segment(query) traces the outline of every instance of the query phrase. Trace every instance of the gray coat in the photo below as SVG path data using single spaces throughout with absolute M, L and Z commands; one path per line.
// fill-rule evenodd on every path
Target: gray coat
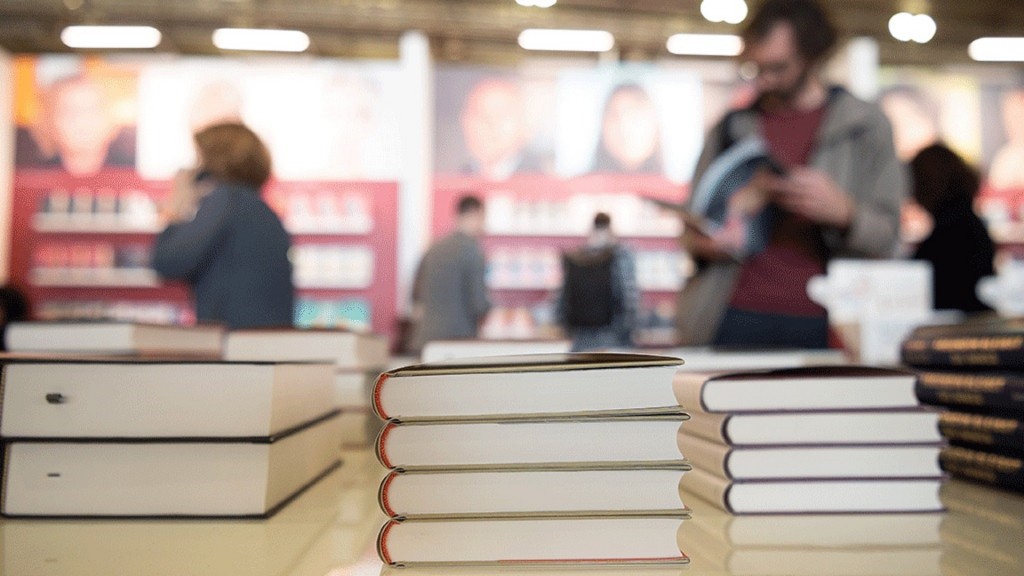
M 462 232 L 455 232 L 433 244 L 422 259 L 416 274 L 413 290 L 413 300 L 422 310 L 422 316 L 414 327 L 409 347 L 415 351 L 421 350 L 424 345 L 432 340 L 472 338 L 476 336 L 479 325 L 491 306 L 485 283 L 486 264 L 479 242 L 474 238 Z
M 822 232 L 828 258 L 885 258 L 894 256 L 899 244 L 900 207 L 907 194 L 908 180 L 906 170 L 895 155 L 890 124 L 877 106 L 857 99 L 842 88 L 831 88 L 828 107 L 808 165 L 825 172 L 850 195 L 855 205 L 854 219 L 846 232 L 824 225 Z M 731 296 L 742 265 L 731 261 L 697 261 L 697 270 L 680 294 L 677 311 L 678 342 L 683 345 L 706 345 L 713 339 Z M 692 181 L 697 183 L 709 165 L 729 141 L 735 142 L 759 130 L 758 110 L 752 108 L 730 113 L 710 131 Z

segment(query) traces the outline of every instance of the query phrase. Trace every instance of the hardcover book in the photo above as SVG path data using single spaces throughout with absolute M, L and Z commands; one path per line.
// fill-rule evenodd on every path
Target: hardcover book
M 415 567 L 441 564 L 522 566 L 539 565 L 577 566 L 582 565 L 607 566 L 634 566 L 652 564 L 684 564 L 689 560 L 680 550 L 677 535 L 683 518 L 638 516 L 634 517 L 583 517 L 470 520 L 388 520 L 378 535 L 377 547 L 380 558 L 385 564 Z
M 727 413 L 777 411 L 896 409 L 910 408 L 920 406 L 913 390 L 917 379 L 916 374 L 904 370 L 851 365 L 847 366 L 820 366 L 766 370 L 703 372 L 677 371 L 673 385 L 678 402 L 685 410 Z
M 640 354 L 611 353 L 517 355 L 459 359 L 404 367 L 380 374 L 373 391 L 373 410 L 383 419 L 456 419 L 470 417 L 535 417 L 540 414 L 608 414 L 644 411 L 655 413 L 672 413 L 681 411 L 672 392 L 672 376 L 683 361 L 677 358 Z
M 971 321 L 958 324 L 918 327 L 901 344 L 901 360 L 906 364 L 919 367 L 968 366 L 1014 369 L 1024 368 L 1024 318 Z
M 144 438 L 84 442 L 77 438 L 4 441 L 3 495 L 1 512 L 7 517 L 267 517 L 339 464 L 337 417 L 336 412 L 273 436 L 257 439 L 156 440 Z
M 938 495 L 943 478 L 856 479 L 765 480 L 749 481 L 733 481 L 695 467 L 683 476 L 680 485 L 683 500 L 688 501 L 695 497 L 703 498 L 720 508 L 734 514 L 846 513 L 934 512 L 944 509 Z
M 679 478 L 690 467 L 683 463 L 655 464 L 638 463 L 633 465 L 573 466 L 541 468 L 521 467 L 497 470 L 441 470 L 426 472 L 393 470 L 384 477 L 379 490 L 379 506 L 389 517 L 416 518 L 489 517 L 615 515 L 669 515 L 677 517 L 687 512 L 678 490 Z
M 983 372 L 923 370 L 919 373 L 918 382 L 915 390 L 918 398 L 923 403 L 982 411 L 996 411 L 1024 415 L 1024 373 L 1012 372 Z
M 443 421 L 417 422 L 390 421 L 384 426 L 376 442 L 376 455 L 386 468 L 417 468 L 426 469 L 534 466 L 598 463 L 605 465 L 616 463 L 651 462 L 679 463 L 683 461 L 677 442 L 677 432 L 686 414 L 654 416 L 628 416 L 500 421 L 447 422 Z
M 1024 455 L 1024 421 L 1017 418 L 995 415 L 978 414 L 963 412 L 949 411 L 941 414 L 939 421 L 939 428 L 942 435 L 952 443 L 984 451 L 1008 454 L 1016 453 Z
M 824 445 L 735 447 L 687 434 L 684 426 L 679 435 L 679 444 L 684 457 L 695 467 L 723 478 L 737 481 L 750 480 L 796 479 L 918 478 L 940 477 L 942 473 L 938 463 L 939 445 L 886 445 L 832 446 Z
M 88 354 L 139 356 L 167 356 L 182 355 L 219 358 L 222 353 L 224 330 L 223 326 L 210 324 L 206 325 L 184 326 L 111 321 L 19 321 L 8 324 L 5 335 L 6 349 L 11 352 L 35 353 Z
M 2 379 L 0 394 L 0 435 L 9 438 L 237 438 L 271 436 L 333 410 L 332 369 L 331 364 L 301 363 L 232 363 L 220 361 L 178 361 L 127 358 L 114 359 L 59 357 L 16 357 L 0 356 Z
M 984 451 L 960 446 L 948 446 L 943 448 L 940 454 L 940 462 L 943 470 L 953 476 L 1019 492 L 1024 492 L 1024 456 L 1016 454 Z
M 935 443 L 943 440 L 939 430 L 940 413 L 936 410 L 922 409 L 897 409 L 891 410 L 815 411 L 801 412 L 786 411 L 742 413 L 713 413 L 694 411 L 690 413 L 690 419 L 680 434 L 698 436 L 723 444 L 738 446 L 770 446 L 824 444 L 829 445 L 902 444 Z

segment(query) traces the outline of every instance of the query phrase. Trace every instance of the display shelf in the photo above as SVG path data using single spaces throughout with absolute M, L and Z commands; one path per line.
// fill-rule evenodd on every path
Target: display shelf
M 38 318 L 107 318 L 184 323 L 194 322 L 188 290 L 184 286 L 165 283 L 149 266 L 152 241 L 158 232 L 157 207 L 172 187 L 170 181 L 145 181 L 129 168 L 105 168 L 94 176 L 78 178 L 54 169 L 16 170 L 13 203 L 11 280 L 26 290 Z M 296 325 L 324 327 L 356 325 L 391 336 L 397 334 L 396 273 L 397 182 L 285 182 L 271 181 L 263 196 L 280 216 L 292 236 L 297 294 Z

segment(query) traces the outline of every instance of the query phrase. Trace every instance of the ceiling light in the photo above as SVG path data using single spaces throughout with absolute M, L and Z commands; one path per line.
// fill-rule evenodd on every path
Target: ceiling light
M 70 48 L 137 49 L 155 48 L 160 43 L 162 35 L 159 30 L 150 26 L 94 26 L 77 25 L 65 27 L 62 31 L 60 37 L 63 43 Z
M 1024 62 L 1024 37 L 983 37 L 975 40 L 969 44 L 968 49 L 969 56 L 976 61 L 1003 62 Z
M 213 31 L 213 43 L 218 48 L 224 50 L 269 51 L 282 52 L 302 52 L 306 50 L 310 43 L 308 35 L 303 32 L 295 30 L 261 29 L 223 28 Z
M 603 52 L 613 49 L 615 42 L 614 37 L 611 33 L 601 30 L 534 29 L 525 29 L 517 36 L 520 47 L 529 50 L 566 51 L 595 52 Z
M 666 42 L 666 48 L 670 53 L 678 55 L 713 56 L 735 56 L 741 53 L 743 46 L 742 40 L 739 36 L 723 34 L 680 34 L 671 35 Z
M 738 24 L 744 20 L 748 12 L 748 8 L 744 0 L 703 0 L 700 7 L 701 14 L 708 20 L 712 22 L 725 22 L 731 24 Z
M 515 2 L 521 6 L 528 7 L 549 8 L 553 6 L 556 2 L 556 0 L 516 0 Z
M 890 34 L 896 39 L 905 42 L 913 41 L 919 43 L 926 43 L 933 38 L 937 30 L 936 22 L 928 14 L 911 14 L 907 12 L 900 12 L 891 17 L 888 24 Z

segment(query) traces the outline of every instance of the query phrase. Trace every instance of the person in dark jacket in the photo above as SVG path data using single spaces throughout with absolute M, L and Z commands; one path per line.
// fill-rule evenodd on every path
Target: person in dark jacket
M 980 278 L 994 274 L 994 245 L 985 225 L 973 210 L 973 201 L 979 188 L 979 175 L 959 156 L 944 144 L 933 144 L 921 150 L 910 162 L 913 179 L 913 194 L 915 201 L 931 215 L 934 223 L 931 233 L 917 247 L 913 255 L 915 259 L 929 261 L 933 265 L 934 305 L 936 309 L 953 309 L 971 312 L 990 310 L 976 297 L 975 286 Z
M 193 290 L 198 321 L 224 323 L 229 329 L 291 326 L 293 321 L 294 291 L 289 253 L 291 241 L 280 219 L 260 197 L 260 191 L 272 172 L 269 151 L 255 133 L 241 123 L 230 122 L 209 126 L 194 136 L 199 163 L 190 186 L 177 186 L 178 193 L 166 208 L 167 228 L 156 237 L 152 259 L 153 268 L 164 278 L 184 280 Z

